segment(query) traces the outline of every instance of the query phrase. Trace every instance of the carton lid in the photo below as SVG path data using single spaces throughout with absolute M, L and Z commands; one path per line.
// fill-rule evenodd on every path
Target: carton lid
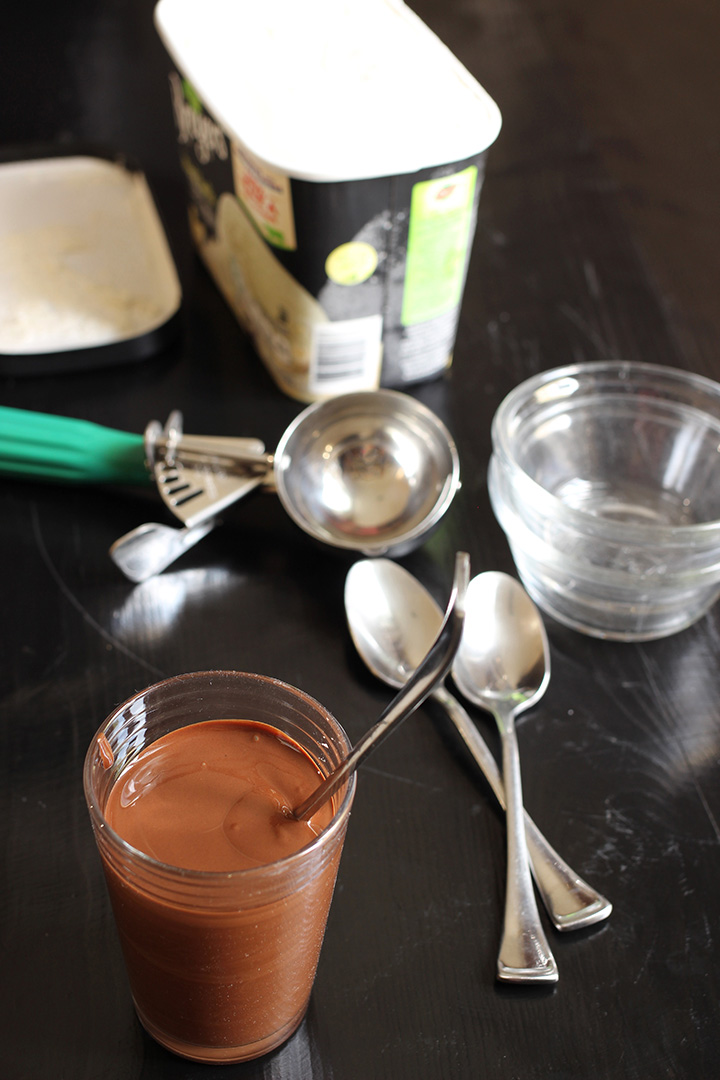
M 143 359 L 163 347 L 176 330 L 182 290 L 167 240 L 143 171 L 125 157 L 85 146 L 26 148 L 4 152 L 0 160 L 0 374 L 33 375 L 67 371 Z
M 496 139 L 501 125 L 500 110 L 483 88 L 430 29 L 400 0 L 233 0 L 160 0 L 155 9 L 155 24 L 169 54 L 215 120 L 246 149 L 270 166 L 293 177 L 315 180 L 349 180 L 408 173 L 473 157 L 486 149 Z

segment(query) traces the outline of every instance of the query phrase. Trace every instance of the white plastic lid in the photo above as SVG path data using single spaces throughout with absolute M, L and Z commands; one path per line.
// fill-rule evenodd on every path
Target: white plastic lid
M 133 359 L 147 352 L 145 337 L 156 335 L 177 314 L 181 300 L 181 288 L 167 240 L 144 174 L 121 161 L 80 152 L 3 162 L 0 166 L 0 370 L 20 374 L 95 365 L 103 349 L 116 360 Z
M 155 24 L 169 54 L 217 122 L 252 153 L 279 171 L 297 178 L 332 181 L 401 174 L 464 160 L 484 151 L 497 137 L 501 124 L 500 111 L 487 93 L 429 28 L 400 0 L 202 0 L 160 0 L 155 9 Z

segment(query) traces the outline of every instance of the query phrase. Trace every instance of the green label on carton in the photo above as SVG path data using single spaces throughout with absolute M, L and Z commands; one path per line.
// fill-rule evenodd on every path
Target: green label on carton
M 202 103 L 197 93 L 192 85 L 187 79 L 183 78 L 182 81 L 183 92 L 186 100 L 196 113 L 202 114 L 203 110 Z
M 470 235 L 477 174 L 477 166 L 471 166 L 461 172 L 415 184 L 412 191 L 402 313 L 402 323 L 407 326 L 426 321 L 447 313 L 460 303 Z

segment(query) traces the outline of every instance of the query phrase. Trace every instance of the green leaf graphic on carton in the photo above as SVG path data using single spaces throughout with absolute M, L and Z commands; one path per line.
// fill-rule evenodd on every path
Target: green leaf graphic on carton
M 182 79 L 183 90 L 185 98 L 188 103 L 196 113 L 202 113 L 203 107 L 200 99 L 193 87 L 186 78 Z

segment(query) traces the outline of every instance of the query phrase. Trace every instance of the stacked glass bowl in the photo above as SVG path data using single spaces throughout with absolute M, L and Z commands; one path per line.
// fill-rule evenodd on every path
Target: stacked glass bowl
M 506 534 L 520 578 L 537 605 L 560 622 L 593 636 L 629 641 L 664 637 L 687 627 L 708 611 L 720 594 L 720 386 L 707 378 L 659 365 L 616 361 L 575 365 L 540 373 L 516 387 L 499 406 L 492 424 L 493 452 L 489 469 L 489 492 L 494 512 Z

